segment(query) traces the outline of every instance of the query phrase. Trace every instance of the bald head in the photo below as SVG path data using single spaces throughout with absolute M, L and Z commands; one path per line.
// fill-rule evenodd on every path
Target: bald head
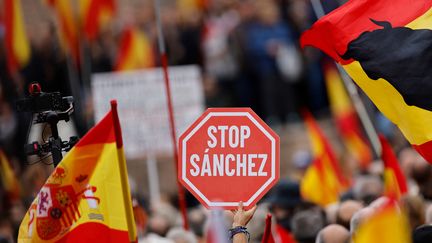
M 350 235 L 347 229 L 339 225 L 335 224 L 330 224 L 321 230 L 318 235 L 316 241 L 316 243 L 345 243 L 349 242 L 350 236 Z
M 357 201 L 352 200 L 349 200 L 342 202 L 339 207 L 337 212 L 336 223 L 341 225 L 345 227 L 345 228 L 349 230 L 350 226 L 350 222 L 352 217 L 355 213 L 359 211 L 363 208 L 363 204 Z

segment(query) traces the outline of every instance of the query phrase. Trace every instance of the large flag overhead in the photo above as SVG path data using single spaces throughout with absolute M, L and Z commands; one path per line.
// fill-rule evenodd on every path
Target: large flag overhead
M 7 65 L 10 73 L 14 73 L 27 64 L 30 58 L 30 44 L 26 34 L 22 10 L 21 7 L 21 0 L 5 0 L 4 3 L 5 15 L 4 19 L 5 25 L 5 43 L 7 58 Z
M 360 126 L 358 117 L 338 71 L 334 64 L 326 63 L 324 69 L 327 91 L 331 110 L 339 132 L 342 138 L 343 142 L 347 149 L 359 163 L 359 164 L 362 169 L 366 169 L 372 160 L 372 152 L 369 145 L 364 137 Z
M 390 200 L 380 207 L 375 210 L 375 213 L 358 226 L 358 230 L 354 232 L 353 239 L 353 243 L 411 243 L 411 234 L 409 224 L 405 214 L 398 207 L 396 201 L 390 199 Z
M 382 136 L 379 137 L 381 143 L 382 149 L 382 158 L 384 165 L 384 175 L 385 195 L 391 198 L 398 199 L 408 191 L 407 183 L 404 175 L 400 167 L 396 156 L 387 140 Z
M 116 11 L 116 7 L 115 0 L 80 0 L 79 2 L 81 22 L 83 31 L 87 39 L 91 41 L 95 39 L 97 36 L 101 27 L 110 19 L 112 18 Z
M 155 66 L 154 59 L 153 46 L 150 40 L 146 34 L 136 28 L 128 27 L 124 32 L 121 39 L 120 44 L 118 55 L 115 66 L 115 70 L 117 71 L 132 70 L 136 69 L 153 67 Z
M 342 65 L 347 72 L 383 113 L 393 122 L 397 125 L 408 140 L 428 161 L 432 163 L 432 98 L 432 70 L 430 66 L 432 59 L 432 0 L 415 1 L 409 0 L 351 0 L 316 22 L 311 28 L 302 35 L 301 42 L 302 46 L 310 45 L 321 49 Z
M 308 131 L 310 142 L 312 146 L 313 160 L 311 164 L 307 169 L 301 181 L 300 186 L 301 193 L 303 198 L 319 205 L 324 206 L 338 201 L 341 193 L 342 193 L 348 188 L 349 184 L 348 180 L 343 176 L 342 171 L 328 141 L 325 137 L 312 115 L 309 113 L 305 113 L 304 116 L 306 126 Z
M 19 231 L 18 242 L 131 242 L 136 240 L 136 230 L 133 215 L 120 129 L 116 107 L 116 103 L 112 103 L 113 109 L 74 146 L 63 159 L 50 176 L 31 205 L 22 222 Z

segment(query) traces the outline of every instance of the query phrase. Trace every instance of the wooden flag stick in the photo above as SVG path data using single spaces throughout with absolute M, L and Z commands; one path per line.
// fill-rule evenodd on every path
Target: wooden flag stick
M 130 190 L 128 179 L 127 171 L 126 162 L 125 156 L 123 148 L 123 143 L 121 130 L 120 123 L 118 115 L 117 106 L 117 101 L 112 99 L 111 104 L 112 117 L 113 119 L 115 136 L 116 140 L 117 154 L 118 158 L 122 192 L 125 207 L 125 211 L 127 223 L 129 238 L 129 242 L 137 242 L 137 237 L 136 226 L 133 213 Z
M 163 36 L 162 27 L 160 16 L 160 0 L 154 0 L 154 4 L 156 20 L 158 40 L 159 52 L 160 52 L 164 79 L 167 103 L 169 114 L 169 121 L 171 133 L 171 138 L 173 147 L 173 151 L 174 165 L 178 175 L 178 168 L 177 164 L 178 160 L 178 155 L 177 140 L 175 122 L 174 113 L 174 109 L 172 104 L 172 100 L 168 67 L 168 62 L 164 40 Z M 187 218 L 187 214 L 185 196 L 184 188 L 182 186 L 179 180 L 177 178 L 178 195 L 179 205 L 183 220 L 183 225 L 185 230 L 188 230 L 189 227 Z

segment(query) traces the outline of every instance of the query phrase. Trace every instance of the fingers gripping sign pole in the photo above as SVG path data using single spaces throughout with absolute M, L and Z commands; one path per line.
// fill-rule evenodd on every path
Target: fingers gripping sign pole
M 176 132 L 174 117 L 174 111 L 172 103 L 171 91 L 170 86 L 168 68 L 168 62 L 165 47 L 160 16 L 160 0 L 154 0 L 154 4 L 156 20 L 158 40 L 159 51 L 161 56 L 161 60 L 164 78 L 165 88 L 167 100 L 167 104 L 169 113 L 169 122 L 170 126 L 173 149 L 174 165 L 178 174 L 177 160 L 178 161 L 177 139 Z M 184 190 L 177 178 L 178 194 L 179 200 L 179 204 L 182 216 L 184 229 L 188 230 L 189 226 L 188 225 L 186 207 L 185 195 Z
M 371 143 L 373 149 L 375 153 L 378 157 L 381 157 L 382 151 L 381 145 L 376 131 L 360 97 L 357 89 L 352 81 L 348 75 L 340 65 L 336 63 L 339 73 L 341 77 L 355 108 L 356 112 L 358 115 L 368 137 Z M 324 9 L 320 0 L 310 0 L 314 12 L 318 19 L 325 15 Z

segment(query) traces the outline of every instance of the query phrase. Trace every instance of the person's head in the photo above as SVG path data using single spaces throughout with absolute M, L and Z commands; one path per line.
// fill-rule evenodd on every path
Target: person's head
M 412 230 L 416 229 L 416 228 L 425 223 L 425 207 L 423 201 L 423 199 L 419 196 L 410 195 L 406 195 L 401 197 L 400 202 L 402 209 L 407 213 L 410 225 Z
M 373 201 L 382 195 L 384 190 L 383 183 L 381 179 L 377 176 L 367 175 L 362 175 L 364 176 L 360 176 L 354 181 L 356 181 L 353 187 L 353 191 L 354 197 L 357 200 L 361 201 L 366 205 Z
M 325 226 L 326 222 L 325 218 L 323 217 L 323 211 L 316 207 L 305 210 L 297 212 L 292 218 L 291 227 L 294 238 L 300 243 L 306 243 L 315 242 L 315 239 L 321 229 Z
M 350 235 L 348 230 L 342 226 L 340 225 L 335 224 L 331 224 L 322 229 L 319 233 L 316 239 L 315 243 L 349 243 L 350 239 Z
M 363 208 L 363 204 L 357 201 L 352 200 L 348 200 L 341 203 L 337 211 L 336 218 L 336 223 L 344 227 L 348 230 L 350 229 L 350 223 L 352 216 Z
M 173 242 L 178 243 L 196 243 L 198 242 L 196 237 L 192 232 L 184 230 L 184 229 L 180 227 L 176 227 L 169 230 L 169 231 L 167 234 L 166 238 L 171 239 Z
M 424 225 L 415 229 L 413 233 L 413 243 L 428 243 L 432 242 L 432 225 Z
M 294 210 L 297 207 L 302 203 L 302 200 L 300 192 L 299 184 L 294 182 L 282 180 L 272 189 L 265 200 L 269 205 L 270 210 L 279 224 L 288 230 L 290 230 L 290 225 Z

